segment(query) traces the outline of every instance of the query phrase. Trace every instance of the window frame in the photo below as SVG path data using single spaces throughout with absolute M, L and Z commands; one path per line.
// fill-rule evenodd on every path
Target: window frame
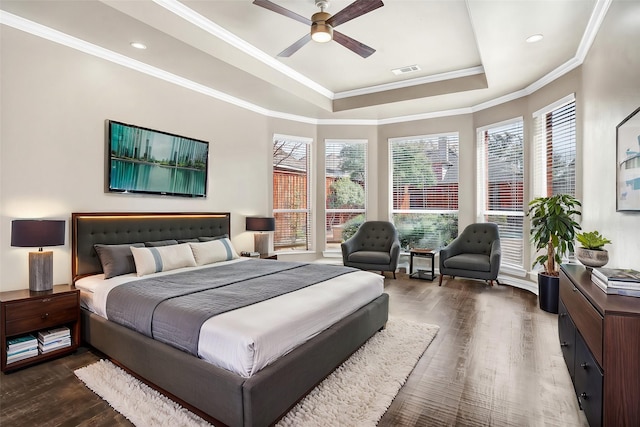
M 524 219 L 526 215 L 525 186 L 527 167 L 525 152 L 526 147 L 524 118 L 521 116 L 476 128 L 476 165 L 477 169 L 476 188 L 477 205 L 476 210 L 476 221 L 483 223 L 491 216 L 501 216 L 517 218 L 522 221 L 519 232 L 522 236 L 518 245 L 518 252 L 511 259 L 507 256 L 514 253 L 509 251 L 510 246 L 504 234 L 504 227 L 498 224 L 501 232 L 502 254 L 501 271 L 518 276 L 524 277 L 527 273 L 524 265 L 525 259 L 525 244 L 529 243 L 529 239 L 525 239 L 525 226 Z M 488 163 L 489 151 L 485 150 L 488 134 L 491 130 L 495 130 L 519 123 L 522 142 L 520 161 L 522 165 L 521 201 L 521 210 L 504 210 L 490 209 L 488 181 L 489 167 Z
M 337 253 L 341 251 L 340 246 L 329 248 L 327 225 L 327 219 L 330 213 L 339 214 L 363 214 L 365 221 L 367 217 L 368 197 L 368 173 L 369 141 L 366 139 L 343 139 L 324 139 L 324 201 L 325 205 L 324 214 L 324 248 L 327 253 Z M 343 144 L 364 145 L 364 168 L 363 172 L 364 176 L 364 201 L 363 208 L 346 208 L 342 209 L 338 208 L 328 208 L 328 204 L 329 188 L 327 184 L 329 178 L 327 171 L 327 156 L 331 153 L 327 153 L 327 149 L 330 144 Z
M 314 251 L 314 223 L 313 219 L 314 211 L 313 197 L 314 179 L 314 158 L 313 154 L 314 150 L 313 138 L 278 134 L 274 134 L 272 139 L 271 148 L 272 146 L 271 166 L 272 183 L 275 179 L 276 167 L 274 164 L 275 148 L 276 141 L 282 141 L 286 143 L 302 144 L 306 144 L 306 208 L 286 208 L 288 209 L 277 208 L 276 199 L 277 191 L 275 181 L 272 185 L 272 214 L 276 219 L 276 229 L 274 233 L 274 251 L 277 253 L 302 253 Z M 282 229 L 281 224 L 279 227 L 277 215 L 283 213 L 302 213 L 306 214 L 306 233 L 305 237 L 306 243 L 304 249 L 296 249 L 295 246 L 289 249 L 276 248 L 276 238 L 279 228 Z
M 397 226 L 400 236 L 403 250 L 407 250 L 412 247 L 412 240 L 405 242 L 403 239 L 403 231 L 400 225 L 396 224 L 395 217 L 397 215 L 413 214 L 418 215 L 438 215 L 440 218 L 443 215 L 452 215 L 455 223 L 450 230 L 444 229 L 453 235 L 442 238 L 442 232 L 439 237 L 423 235 L 423 239 L 427 240 L 427 246 L 435 246 L 431 249 L 437 249 L 446 245 L 449 241 L 457 236 L 458 229 L 459 209 L 459 189 L 460 179 L 459 174 L 460 160 L 460 134 L 457 130 L 453 132 L 444 132 L 412 136 L 398 137 L 389 138 L 388 141 L 389 180 L 388 184 L 389 192 L 389 220 Z M 453 137 L 455 138 L 457 163 L 455 169 L 457 175 L 455 183 L 457 189 L 455 197 L 454 209 L 445 209 L 436 207 L 416 209 L 412 208 L 406 209 L 396 209 L 394 202 L 395 195 L 394 186 L 394 144 L 425 140 L 430 141 L 436 141 L 443 137 L 447 139 Z M 449 145 L 447 145 L 446 157 L 449 158 Z M 447 144 L 453 143 L 447 140 Z M 421 239 L 417 243 L 421 245 L 420 241 Z

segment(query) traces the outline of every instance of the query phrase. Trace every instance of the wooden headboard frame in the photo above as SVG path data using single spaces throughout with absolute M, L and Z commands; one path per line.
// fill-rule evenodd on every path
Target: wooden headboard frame
M 72 213 L 72 272 L 73 282 L 85 276 L 102 273 L 102 268 L 94 248 L 94 244 L 122 244 L 171 239 L 187 239 L 208 236 L 216 236 L 224 234 L 230 234 L 230 213 L 135 213 L 92 212 L 88 213 Z

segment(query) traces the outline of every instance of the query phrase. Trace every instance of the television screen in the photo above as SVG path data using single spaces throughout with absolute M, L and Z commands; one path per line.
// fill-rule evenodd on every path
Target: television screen
M 108 192 L 157 194 L 192 197 L 206 197 L 209 142 L 113 121 L 108 121 Z

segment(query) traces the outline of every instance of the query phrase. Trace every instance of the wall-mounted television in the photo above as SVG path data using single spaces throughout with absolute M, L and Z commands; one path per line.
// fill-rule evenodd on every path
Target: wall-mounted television
M 154 194 L 191 197 L 206 197 L 208 169 L 208 142 L 160 131 L 114 121 L 108 119 L 107 164 L 107 188 L 109 192 Z

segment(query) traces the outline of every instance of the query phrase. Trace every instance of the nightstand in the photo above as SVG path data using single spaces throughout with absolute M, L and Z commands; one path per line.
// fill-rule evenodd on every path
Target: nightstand
M 80 291 L 68 285 L 55 285 L 51 291 L 33 292 L 28 289 L 4 292 L 0 292 L 0 355 L 1 361 L 0 368 L 2 372 L 13 370 L 74 352 L 78 348 L 80 339 Z M 66 325 L 71 331 L 71 346 L 63 348 L 7 364 L 7 339 L 31 334 L 37 338 L 38 331 L 48 330 Z

